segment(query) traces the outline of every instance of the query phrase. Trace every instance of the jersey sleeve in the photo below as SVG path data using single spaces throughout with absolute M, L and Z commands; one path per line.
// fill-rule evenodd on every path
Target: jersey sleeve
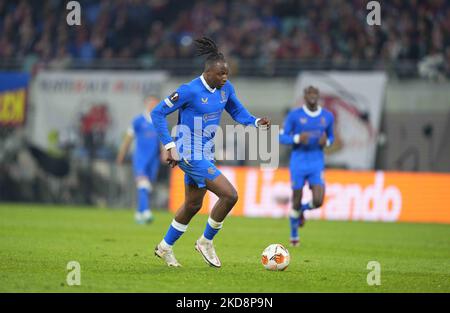
M 329 117 L 330 119 L 329 123 L 326 129 L 327 140 L 326 145 L 327 147 L 332 145 L 334 142 L 334 116 L 330 113 Z
M 237 97 L 234 88 L 230 82 L 229 87 L 230 95 L 226 104 L 225 109 L 235 121 L 241 124 L 246 125 L 250 125 L 257 126 L 257 118 L 249 113 L 247 109 L 243 105 Z
M 280 143 L 288 145 L 294 144 L 294 130 L 295 126 L 293 112 L 291 111 L 287 116 L 285 119 L 283 129 L 280 130 L 280 132 L 279 139 Z
M 179 87 L 176 91 L 169 96 L 165 98 L 152 110 L 151 115 L 152 120 L 159 137 L 166 150 L 176 146 L 170 134 L 168 129 L 168 125 L 166 120 L 166 116 L 186 105 L 190 102 L 192 95 L 191 91 L 188 85 L 184 84 Z

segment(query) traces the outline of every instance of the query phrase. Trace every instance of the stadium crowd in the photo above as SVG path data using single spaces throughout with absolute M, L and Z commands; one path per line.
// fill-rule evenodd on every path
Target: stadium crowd
M 0 58 L 32 58 L 51 63 L 55 66 L 65 66 L 72 58 L 88 62 L 94 59 L 140 58 L 152 61 L 159 60 L 192 58 L 195 54 L 192 42 L 197 37 L 207 35 L 215 39 L 227 57 L 243 60 L 260 60 L 264 62 L 276 60 L 330 60 L 337 62 L 353 60 L 366 61 L 380 61 L 410 60 L 418 62 L 426 57 L 438 56 L 446 73 L 450 74 L 450 3 L 445 0 L 403 0 L 381 1 L 381 26 L 370 26 L 366 23 L 367 9 L 365 0 L 323 0 L 305 1 L 289 0 L 209 1 L 205 0 L 187 1 L 165 0 L 127 0 L 107 1 L 89 0 L 81 1 L 82 26 L 68 26 L 66 20 L 68 11 L 65 7 L 67 0 L 32 1 L 0 0 Z

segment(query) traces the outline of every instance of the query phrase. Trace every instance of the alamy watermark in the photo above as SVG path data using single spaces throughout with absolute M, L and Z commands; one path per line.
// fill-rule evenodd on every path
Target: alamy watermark
M 373 26 L 375 25 L 380 26 L 381 24 L 381 7 L 379 2 L 377 1 L 370 1 L 369 3 L 368 1 L 366 8 L 371 11 L 367 14 L 366 21 L 368 25 Z
M 366 282 L 367 281 L 368 286 L 381 285 L 381 266 L 379 262 L 375 261 L 369 261 L 367 265 L 366 269 L 371 271 L 367 274 Z
M 81 6 L 79 2 L 77 1 L 69 1 L 66 5 L 66 9 L 69 10 L 69 11 L 66 17 L 66 21 L 69 26 L 72 26 L 77 25 L 77 26 L 81 25 Z
M 204 120 L 200 117 L 194 117 L 194 128 L 182 124 L 173 126 L 171 136 L 177 138 L 176 141 L 177 150 L 181 158 L 187 161 L 209 159 L 235 161 L 259 161 L 262 168 L 277 168 L 279 164 L 279 125 L 272 125 L 270 130 L 250 126 L 236 125 L 225 125 L 225 132 L 220 126 L 212 125 L 203 126 Z
M 81 25 L 81 4 L 77 1 L 69 1 L 66 5 L 66 9 L 69 10 L 66 19 L 67 24 L 70 26 L 78 25 L 77 26 Z M 368 25 L 373 26 L 375 25 L 380 26 L 381 24 L 381 6 L 379 1 L 369 1 L 366 6 L 366 9 L 370 11 L 366 17 L 366 21 Z
M 66 269 L 69 271 L 66 277 L 66 282 L 68 286 L 80 286 L 81 284 L 81 267 L 79 262 L 75 261 L 71 261 L 67 263 Z

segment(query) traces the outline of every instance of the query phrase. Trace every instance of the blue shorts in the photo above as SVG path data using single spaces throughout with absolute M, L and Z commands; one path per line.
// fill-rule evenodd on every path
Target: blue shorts
M 323 169 L 312 169 L 308 171 L 290 168 L 290 173 L 292 189 L 297 190 L 302 188 L 307 180 L 310 186 L 318 185 L 325 186 L 324 177 L 324 173 Z
M 159 159 L 155 160 L 154 159 L 148 160 L 144 160 L 134 159 L 133 162 L 134 177 L 139 177 L 143 176 L 148 178 L 152 183 L 156 180 L 160 164 Z
M 220 170 L 218 170 L 212 161 L 208 160 L 188 160 L 182 159 L 178 164 L 185 174 L 184 180 L 186 185 L 191 185 L 195 184 L 200 188 L 206 187 L 206 179 L 213 180 L 221 174 Z

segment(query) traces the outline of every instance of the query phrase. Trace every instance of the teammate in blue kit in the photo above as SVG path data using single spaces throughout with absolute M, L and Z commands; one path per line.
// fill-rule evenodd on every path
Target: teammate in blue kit
M 299 240 L 298 227 L 303 226 L 304 222 L 304 211 L 321 207 L 324 198 L 325 188 L 323 173 L 325 164 L 323 148 L 333 145 L 334 138 L 333 131 L 334 118 L 331 112 L 318 105 L 319 95 L 319 91 L 316 87 L 309 86 L 304 92 L 305 105 L 299 108 L 294 109 L 286 116 L 284 127 L 280 135 L 280 142 L 283 144 L 292 145 L 292 149 L 290 161 L 290 169 L 291 183 L 293 191 L 293 206 L 290 213 L 290 242 L 292 246 L 299 246 Z M 302 189 L 307 180 L 313 196 L 312 201 L 306 204 L 302 204 Z
M 178 164 L 185 174 L 185 202 L 178 210 L 164 238 L 155 248 L 155 255 L 161 258 L 170 266 L 180 266 L 174 255 L 172 247 L 178 238 L 185 232 L 192 217 L 200 210 L 205 193 L 209 190 L 217 195 L 219 199 L 215 204 L 208 219 L 203 235 L 196 241 L 195 248 L 209 265 L 216 267 L 221 267 L 221 263 L 216 254 L 213 244 L 213 238 L 222 227 L 225 218 L 237 201 L 238 197 L 236 190 L 222 173 L 214 166 L 214 146 L 213 141 L 223 110 L 227 111 L 235 121 L 242 124 L 268 128 L 271 122 L 266 118 L 257 119 L 248 112 L 237 98 L 233 85 L 228 81 L 229 67 L 223 55 L 211 39 L 204 37 L 195 41 L 199 55 L 207 55 L 203 73 L 189 83 L 181 85 L 178 89 L 160 103 L 151 113 L 152 119 L 166 150 L 166 161 L 172 168 Z M 170 136 L 165 117 L 177 110 L 179 111 L 177 133 L 175 140 Z
M 160 163 L 160 144 L 158 136 L 149 113 L 160 101 L 156 96 L 148 96 L 145 100 L 146 109 L 144 113 L 140 114 L 133 119 L 132 125 L 128 128 L 127 132 L 116 159 L 117 164 L 121 165 L 134 138 L 136 139 L 135 150 L 133 154 L 133 168 L 137 189 L 137 208 L 135 216 L 136 222 L 140 224 L 148 223 L 152 221 L 153 217 L 151 209 L 151 195 L 153 184 L 156 180 Z

